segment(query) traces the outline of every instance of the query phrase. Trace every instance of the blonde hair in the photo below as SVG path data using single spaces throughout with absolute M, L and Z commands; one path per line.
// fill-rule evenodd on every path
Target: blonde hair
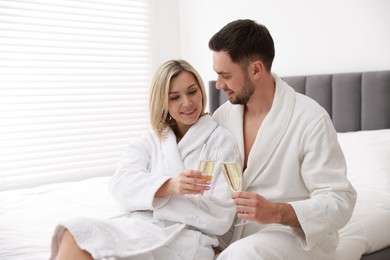
M 169 60 L 158 67 L 151 84 L 149 100 L 149 110 L 151 126 L 161 140 L 165 140 L 165 132 L 168 126 L 174 130 L 175 130 L 177 126 L 175 120 L 171 118 L 168 111 L 169 93 L 170 84 L 173 78 L 174 78 L 182 72 L 185 71 L 189 72 L 194 75 L 202 93 L 202 114 L 203 116 L 207 102 L 207 100 L 203 80 L 195 69 L 185 60 Z

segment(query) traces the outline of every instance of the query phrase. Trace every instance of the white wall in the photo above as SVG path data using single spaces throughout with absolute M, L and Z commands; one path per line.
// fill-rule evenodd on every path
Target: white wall
M 267 26 L 275 40 L 276 54 L 273 71 L 282 76 L 305 74 L 331 73 L 390 69 L 390 0 L 271 0 L 178 0 L 179 21 L 180 57 L 192 63 L 200 73 L 205 81 L 215 79 L 215 74 L 212 69 L 211 51 L 207 48 L 210 37 L 227 23 L 233 20 L 245 18 L 253 19 Z M 169 55 L 169 50 L 165 50 L 165 54 Z M 179 55 L 173 51 L 171 55 Z
M 154 36 L 152 40 L 153 53 L 151 53 L 152 57 L 153 66 L 154 70 L 162 63 L 170 59 L 177 59 L 181 58 L 180 49 L 181 40 L 180 37 L 180 19 L 179 0 L 150 0 L 152 12 L 151 14 L 152 20 L 152 35 Z

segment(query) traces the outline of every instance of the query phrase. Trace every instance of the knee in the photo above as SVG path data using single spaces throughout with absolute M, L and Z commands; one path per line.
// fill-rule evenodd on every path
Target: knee
M 253 245 L 242 240 L 238 240 L 230 245 L 224 250 L 221 252 L 217 259 L 220 260 L 227 260 L 246 259 L 254 259 L 261 260 L 263 259 L 258 253 Z
M 91 260 L 93 259 L 91 255 L 86 251 L 81 249 L 78 245 L 72 234 L 66 229 L 65 229 L 60 242 L 58 252 L 56 258 L 57 260 L 68 259 L 86 259 Z
M 65 229 L 60 242 L 60 248 L 68 248 L 68 249 L 73 247 L 78 247 L 76 242 L 72 234 L 66 229 Z

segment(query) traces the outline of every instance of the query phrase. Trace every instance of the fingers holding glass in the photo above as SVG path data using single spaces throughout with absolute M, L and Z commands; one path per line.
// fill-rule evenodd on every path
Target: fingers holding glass
M 205 191 L 209 189 L 210 180 L 203 178 L 202 173 L 198 171 L 192 170 L 187 170 L 189 171 L 184 171 L 174 180 L 176 183 L 175 188 L 176 186 L 177 194 L 201 194 Z

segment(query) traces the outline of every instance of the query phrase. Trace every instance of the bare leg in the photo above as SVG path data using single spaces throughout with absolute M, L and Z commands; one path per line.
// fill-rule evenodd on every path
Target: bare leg
M 59 249 L 56 260 L 75 260 L 73 259 L 82 260 L 86 259 L 90 260 L 93 260 L 92 256 L 86 251 L 81 249 L 77 244 L 74 238 L 70 232 L 66 229 L 65 230 L 62 239 L 59 246 Z

